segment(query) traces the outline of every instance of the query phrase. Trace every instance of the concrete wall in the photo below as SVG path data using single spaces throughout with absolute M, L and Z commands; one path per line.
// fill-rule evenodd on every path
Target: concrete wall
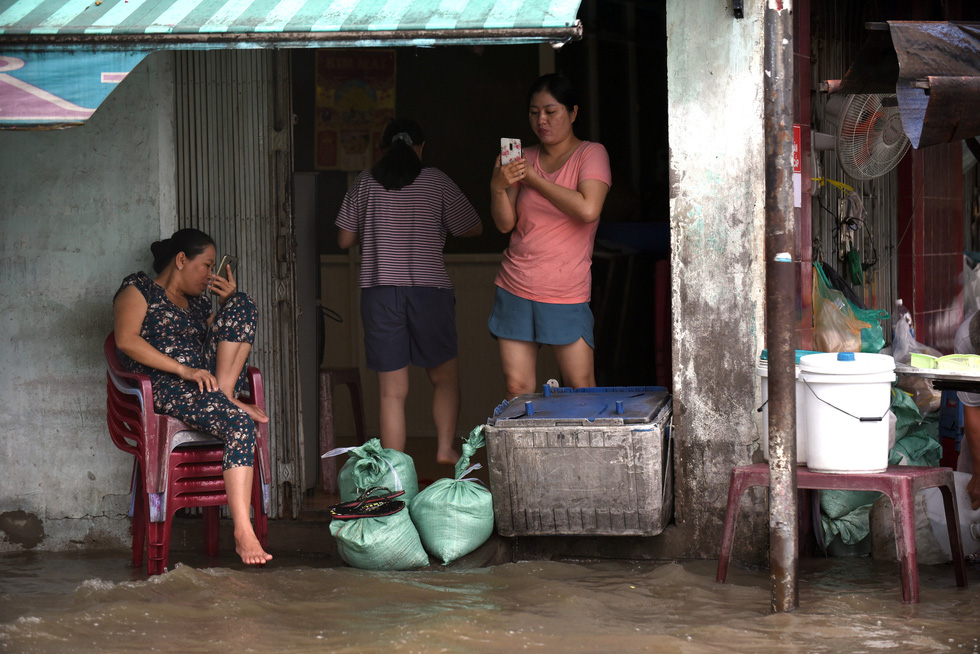
M 58 131 L 0 132 L 0 315 L 2 319 L 0 362 L 0 552 L 28 548 L 52 550 L 84 546 L 121 546 L 128 538 L 129 484 L 132 458 L 113 447 L 106 429 L 103 340 L 112 327 L 111 299 L 125 273 L 150 267 L 148 244 L 174 229 L 172 54 L 154 54 L 137 66 L 84 126 Z
M 667 0 L 667 12 L 673 323 L 676 521 L 686 556 L 717 556 L 731 467 L 749 462 L 760 438 L 755 409 L 759 404 L 759 386 L 754 370 L 764 338 L 764 232 L 763 31 L 763 1 L 746 0 L 744 19 L 735 19 L 728 4 Z M 748 492 L 740 518 L 737 544 L 750 543 L 756 555 L 765 551 L 767 532 L 763 491 Z

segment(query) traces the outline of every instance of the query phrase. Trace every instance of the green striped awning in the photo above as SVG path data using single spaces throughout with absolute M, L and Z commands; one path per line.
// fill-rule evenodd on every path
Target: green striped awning
M 51 127 L 82 124 L 124 77 L 151 51 L 170 49 L 376 47 L 540 43 L 560 44 L 581 38 L 582 27 L 576 17 L 580 0 L 0 0 L 0 129 Z
M 0 47 L 15 46 L 36 49 L 63 49 L 66 44 L 77 44 L 103 50 L 143 48 L 155 49 L 180 48 L 194 49 L 232 47 L 252 48 L 303 47 L 425 46 L 443 44 L 566 42 L 581 37 L 581 26 L 576 17 L 580 0 L 0 0 Z

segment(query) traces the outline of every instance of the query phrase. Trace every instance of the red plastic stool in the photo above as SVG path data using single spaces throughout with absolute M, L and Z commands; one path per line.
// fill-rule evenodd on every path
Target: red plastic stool
M 895 539 L 902 584 L 902 600 L 907 603 L 918 602 L 917 552 L 915 538 L 914 498 L 918 491 L 927 488 L 938 487 L 943 498 L 953 563 L 957 586 L 967 587 L 966 568 L 960 535 L 952 469 L 935 467 L 891 466 L 884 472 L 863 474 L 837 474 L 816 472 L 800 465 L 797 472 L 798 489 L 880 491 L 890 498 L 894 513 Z M 734 540 L 735 527 L 741 496 L 748 487 L 769 486 L 769 463 L 759 463 L 732 469 L 722 542 L 716 580 L 722 584 L 726 581 Z
M 322 455 L 335 448 L 334 412 L 333 408 L 335 384 L 345 384 L 350 394 L 354 416 L 355 428 L 358 444 L 365 444 L 364 417 L 360 379 L 360 372 L 358 368 L 325 368 L 320 370 L 319 385 L 319 447 L 322 489 L 329 494 L 335 494 L 337 490 L 337 480 L 336 463 L 334 458 L 322 458 Z
M 177 448 L 171 453 L 166 495 L 162 496 L 164 504 L 160 504 L 154 499 L 161 496 L 145 493 L 142 475 L 136 475 L 136 496 L 144 499 L 135 502 L 133 520 L 133 566 L 142 567 L 143 548 L 146 544 L 148 575 L 164 574 L 168 564 L 173 515 L 181 508 L 202 507 L 204 534 L 204 551 L 209 556 L 218 555 L 220 507 L 228 503 L 223 477 L 222 464 L 223 445 L 219 444 Z M 257 464 L 253 477 L 251 500 L 255 534 L 263 547 L 267 547 L 268 519 L 264 509 L 263 486 Z

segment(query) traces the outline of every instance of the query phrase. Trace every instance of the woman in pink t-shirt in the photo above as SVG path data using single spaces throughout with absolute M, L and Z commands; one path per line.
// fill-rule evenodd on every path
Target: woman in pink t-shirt
M 560 74 L 549 74 L 538 79 L 531 87 L 528 98 L 530 125 L 541 144 L 524 149 L 525 157 L 502 167 L 498 156 L 491 181 L 491 213 L 499 231 L 512 234 L 497 277 L 495 303 L 487 326 L 498 340 L 508 399 L 536 389 L 536 360 L 540 344 L 551 344 L 565 384 L 577 388 L 595 386 L 593 319 L 588 303 L 591 295 L 591 261 L 594 239 L 602 207 L 612 181 L 607 151 L 601 144 L 579 140 L 572 129 L 579 110 L 572 82 Z

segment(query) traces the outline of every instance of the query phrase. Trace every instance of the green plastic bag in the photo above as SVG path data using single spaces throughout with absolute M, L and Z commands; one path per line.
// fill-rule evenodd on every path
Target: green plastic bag
M 363 490 L 374 487 L 384 487 L 394 491 L 405 490 L 404 496 L 398 498 L 409 504 L 419 491 L 417 475 L 412 457 L 402 452 L 382 447 L 379 439 L 375 438 L 361 446 L 352 448 L 339 448 L 328 452 L 323 456 L 334 456 L 345 452 L 349 454 L 349 458 L 338 474 L 338 485 L 341 502 L 354 500 Z
M 330 524 L 330 531 L 335 540 L 341 560 L 353 567 L 371 570 L 409 570 L 429 565 L 429 560 L 407 508 L 392 515 L 383 517 L 369 517 L 343 520 L 333 519 Z
M 858 320 L 863 321 L 871 326 L 861 329 L 861 352 L 870 353 L 878 353 L 885 345 L 885 340 L 881 321 L 887 321 L 890 317 L 889 312 L 879 309 L 861 309 L 850 305 L 853 311 Z
M 491 492 L 477 480 L 465 478 L 468 473 L 479 468 L 481 464 L 469 465 L 472 455 L 485 444 L 482 424 L 472 430 L 462 449 L 462 455 L 456 465 L 454 479 L 444 478 L 438 480 L 419 493 L 410 506 L 410 513 L 426 550 L 445 565 L 475 550 L 489 538 L 493 531 L 494 520 Z
M 821 265 L 813 264 L 814 272 L 812 290 L 814 321 L 814 337 L 816 349 L 824 352 L 857 351 L 868 353 L 877 353 L 886 345 L 880 321 L 889 319 L 889 315 L 886 311 L 877 309 L 859 309 L 844 294 L 833 287 Z

